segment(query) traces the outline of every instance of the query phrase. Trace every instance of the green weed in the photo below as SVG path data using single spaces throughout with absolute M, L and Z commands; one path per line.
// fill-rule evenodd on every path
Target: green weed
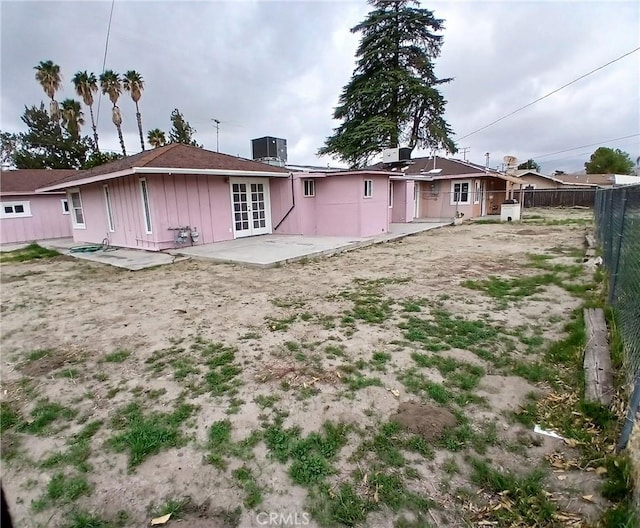
M 54 250 L 45 248 L 33 242 L 24 248 L 8 252 L 0 252 L 0 262 L 23 262 L 33 260 L 56 257 L 61 255 L 59 252 Z
M 37 402 L 31 413 L 32 420 L 28 422 L 23 422 L 19 427 L 19 431 L 37 435 L 44 435 L 51 432 L 50 426 L 57 421 L 68 421 L 74 418 L 77 414 L 77 410 L 65 407 L 59 404 L 46 399 L 42 399 Z
M 181 402 L 172 413 L 153 412 L 145 414 L 138 403 L 134 402 L 116 412 L 110 424 L 116 429 L 121 432 L 112 436 L 109 440 L 109 445 L 118 452 L 126 451 L 129 456 L 129 469 L 132 470 L 146 459 L 164 449 L 181 446 L 187 441 L 180 431 L 180 426 L 194 412 L 194 406 Z
M 127 350 L 118 350 L 111 353 L 107 354 L 103 358 L 105 362 L 120 363 L 124 361 L 131 356 L 131 352 Z
M 246 508 L 253 509 L 262 501 L 262 492 L 249 468 L 243 466 L 233 471 L 232 475 L 237 482 L 241 485 L 245 493 L 245 498 L 243 502 Z
M 90 494 L 92 489 L 85 476 L 68 476 L 60 472 L 53 475 L 47 486 L 44 496 L 32 502 L 32 508 L 36 511 L 40 511 L 56 505 L 63 505 L 72 503 L 81 497 Z

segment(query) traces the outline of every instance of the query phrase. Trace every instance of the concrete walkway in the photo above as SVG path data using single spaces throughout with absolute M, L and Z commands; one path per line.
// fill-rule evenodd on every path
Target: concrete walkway
M 65 255 L 135 271 L 167 264 L 190 258 L 265 268 L 309 258 L 325 256 L 402 238 L 417 233 L 441 227 L 450 224 L 442 222 L 435 223 L 418 222 L 391 224 L 389 232 L 367 238 L 349 237 L 330 237 L 291 235 L 264 235 L 158 252 L 137 249 L 111 248 L 106 251 L 84 252 L 70 252 L 72 247 L 91 245 L 74 242 L 72 238 L 51 239 L 38 241 L 38 245 L 56 250 Z M 26 244 L 8 244 L 0 247 L 0 251 L 12 251 L 26 247 Z
M 234 240 L 188 247 L 167 251 L 171 254 L 188 256 L 192 258 L 267 268 L 308 258 L 332 255 L 338 253 L 406 237 L 413 234 L 448 225 L 448 223 L 431 223 L 422 222 L 390 224 L 390 231 L 376 236 L 363 238 L 355 237 L 333 237 L 290 235 L 265 235 L 238 239 Z

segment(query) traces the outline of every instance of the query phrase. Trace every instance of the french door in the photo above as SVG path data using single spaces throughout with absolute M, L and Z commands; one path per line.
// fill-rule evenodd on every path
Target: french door
M 234 234 L 235 238 L 272 233 L 269 197 L 269 185 L 268 180 L 258 179 L 233 179 L 230 181 Z

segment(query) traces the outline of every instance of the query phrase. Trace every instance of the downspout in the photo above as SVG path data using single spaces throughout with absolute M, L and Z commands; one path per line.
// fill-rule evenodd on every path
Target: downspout
M 292 198 L 292 205 L 284 216 L 273 229 L 275 232 L 278 228 L 286 219 L 295 207 L 295 195 L 294 188 L 293 173 L 290 173 L 291 186 Z

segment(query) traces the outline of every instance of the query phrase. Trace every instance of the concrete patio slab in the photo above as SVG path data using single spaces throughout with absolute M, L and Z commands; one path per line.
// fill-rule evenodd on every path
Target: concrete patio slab
M 448 225 L 448 223 L 404 223 L 402 224 L 391 224 L 389 232 L 377 236 L 364 238 L 352 237 L 331 237 L 292 235 L 266 235 L 239 239 L 211 244 L 188 247 L 167 251 L 172 254 L 189 256 L 193 258 L 258 267 L 271 267 L 312 257 L 327 256 L 379 243 L 387 242 L 414 234 Z

